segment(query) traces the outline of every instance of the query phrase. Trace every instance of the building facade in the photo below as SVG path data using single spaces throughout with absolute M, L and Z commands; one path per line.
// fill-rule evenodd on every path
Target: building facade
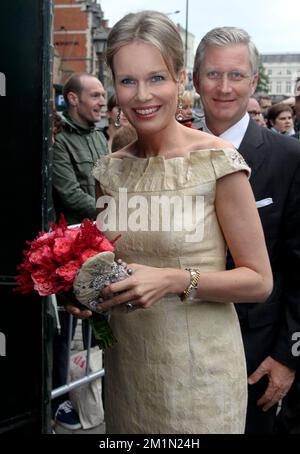
M 54 5 L 54 37 L 53 41 L 56 54 L 59 55 L 60 63 L 58 70 L 61 80 L 54 81 L 57 83 L 63 83 L 70 74 L 77 71 L 90 73 L 98 76 L 103 82 L 104 76 L 104 55 L 108 31 L 107 28 L 107 21 L 103 20 L 104 14 L 100 5 L 94 0 L 55 0 Z
M 289 97 L 294 95 L 294 88 L 296 79 L 300 76 L 300 53 L 288 53 L 284 54 L 261 54 L 261 60 L 269 80 L 269 95 L 274 96 L 280 95 Z
M 180 34 L 183 44 L 185 55 L 185 64 L 187 72 L 187 84 L 191 86 L 191 87 L 186 87 L 190 89 L 192 88 L 192 82 L 193 67 L 194 61 L 194 56 L 195 38 L 194 34 L 188 31 L 188 33 L 178 22 L 177 27 L 177 28 Z

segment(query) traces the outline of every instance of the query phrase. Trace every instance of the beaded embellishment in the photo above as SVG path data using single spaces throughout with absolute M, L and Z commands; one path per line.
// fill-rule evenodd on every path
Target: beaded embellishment
M 130 275 L 122 265 L 114 261 L 114 254 L 111 252 L 104 252 L 96 255 L 86 261 L 79 270 L 75 278 L 73 286 L 76 299 L 91 310 L 97 312 L 101 312 L 98 307 L 104 300 L 100 294 L 100 290 L 106 286 L 118 281 L 128 278 Z
M 241 154 L 236 150 L 234 150 L 230 155 L 230 159 L 232 160 L 233 164 L 237 164 L 247 166 L 248 168 L 248 165 Z

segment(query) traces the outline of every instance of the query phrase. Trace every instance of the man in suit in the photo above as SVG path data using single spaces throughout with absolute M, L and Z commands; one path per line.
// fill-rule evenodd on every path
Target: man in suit
M 209 31 L 201 41 L 197 50 L 194 67 L 194 84 L 204 106 L 205 118 L 204 131 L 210 132 L 231 142 L 244 157 L 252 170 L 250 180 L 263 226 L 274 277 L 274 289 L 267 301 L 262 304 L 237 304 L 236 309 L 239 317 L 245 349 L 249 379 L 249 399 L 246 426 L 246 433 L 271 433 L 274 429 L 277 404 L 288 392 L 293 382 L 296 368 L 299 358 L 293 353 L 294 333 L 300 332 L 300 287 L 298 283 L 300 268 L 300 145 L 298 141 L 272 132 L 260 126 L 252 120 L 247 112 L 248 101 L 255 91 L 258 79 L 259 54 L 246 31 L 232 27 L 222 27 Z M 229 257 L 228 267 L 234 266 Z

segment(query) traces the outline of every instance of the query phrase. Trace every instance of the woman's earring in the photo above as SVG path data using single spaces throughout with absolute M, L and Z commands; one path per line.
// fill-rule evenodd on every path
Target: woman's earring
M 114 124 L 116 127 L 120 127 L 121 125 L 121 119 L 120 121 L 121 113 L 121 109 L 119 106 L 118 111 L 116 118 L 114 122 Z
M 183 106 L 183 99 L 182 94 L 179 94 L 178 97 L 178 107 L 177 105 L 178 112 L 176 116 L 176 120 L 180 122 L 181 121 L 182 121 L 184 117 L 183 116 L 182 112 Z

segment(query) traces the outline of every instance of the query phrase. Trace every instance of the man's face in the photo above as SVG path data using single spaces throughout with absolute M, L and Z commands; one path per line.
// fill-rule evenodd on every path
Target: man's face
M 268 111 L 271 106 L 272 108 L 272 100 L 270 99 L 265 98 L 261 98 L 259 102 L 261 109 L 263 114 L 266 114 Z
M 74 120 L 86 125 L 93 124 L 100 121 L 101 114 L 101 110 L 105 104 L 105 92 L 103 87 L 100 81 L 96 77 L 82 76 L 81 79 L 82 90 L 80 95 L 74 95 L 72 98 L 72 112 L 71 114 Z
M 219 135 L 236 123 L 242 118 L 247 110 L 248 101 L 250 96 L 254 93 L 257 83 L 257 76 L 252 75 L 249 57 L 249 52 L 247 46 L 240 44 L 225 47 L 209 46 L 206 50 L 204 58 L 200 67 L 194 77 L 194 82 L 196 89 L 200 96 L 204 108 L 206 123 L 209 129 L 215 134 Z
M 258 102 L 255 98 L 250 98 L 248 102 L 247 111 L 252 119 L 260 125 L 262 126 L 266 126 L 262 113 L 261 108 Z

